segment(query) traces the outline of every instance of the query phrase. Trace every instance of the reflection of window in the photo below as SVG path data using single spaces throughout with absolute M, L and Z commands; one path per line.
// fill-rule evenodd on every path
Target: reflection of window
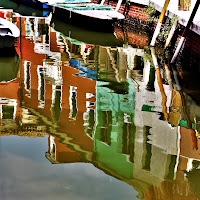
M 53 144 L 53 149 L 52 147 L 51 153 L 52 157 L 56 158 L 55 157 L 55 144 Z
M 38 74 L 38 99 L 40 104 L 39 107 L 44 107 L 45 97 L 45 84 L 44 71 L 43 67 L 39 66 L 38 66 L 37 70 Z
M 100 140 L 105 143 L 109 145 L 111 145 L 111 139 L 112 123 L 112 111 L 103 111 L 99 112 L 98 126 L 99 124 L 100 126 Z
M 61 102 L 62 90 L 62 86 L 58 85 L 54 86 L 56 85 L 53 85 L 52 103 L 52 109 L 53 119 L 57 121 L 59 120 L 61 112 Z
M 155 78 L 155 67 L 150 66 L 149 79 L 148 83 L 146 87 L 146 89 L 150 91 L 154 91 L 155 90 L 154 86 Z
M 130 135 L 131 137 L 130 128 L 130 124 L 126 123 L 123 125 L 123 132 L 122 141 L 123 139 L 122 153 L 126 154 L 130 154 Z
M 16 99 L 12 99 L 2 98 L 0 96 L 0 118 L 5 119 L 15 119 L 16 115 L 17 105 L 17 101 Z
M 13 119 L 14 113 L 14 106 L 12 106 L 2 105 L 2 119 Z
M 177 160 L 177 156 L 175 155 L 168 155 L 168 156 L 170 160 L 169 169 L 168 167 L 168 172 L 165 178 L 170 179 L 168 180 L 173 180 L 175 171 L 175 168 Z
M 49 139 L 50 145 L 49 153 L 51 154 L 51 158 L 52 156 L 55 160 L 56 158 L 56 149 L 55 138 L 52 136 L 51 135 Z
M 31 77 L 30 70 L 31 62 L 29 61 L 25 61 L 24 64 L 24 80 L 25 90 L 29 93 L 30 93 L 31 87 Z M 29 96 L 28 94 L 27 96 Z
M 77 87 L 73 86 L 70 86 L 70 92 L 69 101 L 70 109 L 69 118 L 74 119 L 75 119 L 78 111 L 77 106 Z
M 95 113 L 94 109 L 89 109 L 89 111 L 85 112 L 84 115 L 84 121 L 85 133 L 89 135 L 91 137 L 93 137 L 94 130 L 95 120 Z
M 179 0 L 179 10 L 186 11 L 188 11 L 190 7 L 190 3 L 192 3 L 190 1 L 192 0 Z
M 139 70 L 143 70 L 144 66 L 144 61 L 142 56 L 137 56 L 137 55 L 134 57 L 135 67 L 134 69 Z
M 130 155 L 129 160 L 130 162 L 134 162 L 134 148 L 135 132 L 135 125 L 134 125 L 130 123 L 124 123 L 123 127 L 121 128 L 123 128 L 122 143 L 122 153 L 125 154 Z
M 34 23 L 35 19 L 33 18 L 27 18 L 26 21 L 26 27 L 25 25 L 26 31 L 26 38 L 28 38 L 32 39 L 34 35 L 35 29 L 34 25 L 35 27 Z
M 152 151 L 152 146 L 153 145 L 149 144 L 148 137 L 150 134 L 150 127 L 146 126 L 145 128 L 144 126 L 144 141 L 143 145 L 144 143 L 143 159 L 142 164 L 143 162 L 143 169 L 150 170 L 151 161 Z

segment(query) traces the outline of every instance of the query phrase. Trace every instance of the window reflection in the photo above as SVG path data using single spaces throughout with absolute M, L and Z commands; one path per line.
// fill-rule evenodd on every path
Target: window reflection
M 31 62 L 29 61 L 25 61 L 24 64 L 24 80 L 25 90 L 29 93 L 27 94 L 25 95 L 29 97 L 30 97 L 31 93 L 31 75 L 30 70 Z
M 191 0 L 179 0 L 179 8 L 178 6 L 179 10 L 185 11 L 189 11 L 191 3 Z
M 42 66 L 38 66 L 37 70 L 38 76 L 38 97 L 39 103 L 38 107 L 40 107 L 44 108 L 45 104 L 44 106 L 45 102 L 45 81 L 44 74 L 44 70 Z
M 62 107 L 61 108 L 62 96 L 62 86 L 57 85 L 53 85 L 52 88 L 53 92 L 52 93 L 52 105 L 51 109 L 53 121 L 54 119 L 57 123 L 59 121 L 61 113 Z
M 70 91 L 69 101 L 70 109 L 69 118 L 74 119 L 76 119 L 77 111 L 78 113 L 77 104 L 77 87 L 73 86 L 70 86 L 70 90 L 69 93 Z

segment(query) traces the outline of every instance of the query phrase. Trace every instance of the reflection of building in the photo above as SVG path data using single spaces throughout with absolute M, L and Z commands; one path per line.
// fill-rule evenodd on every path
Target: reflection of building
M 49 136 L 48 140 L 49 146 L 48 153 L 46 153 L 47 160 L 48 158 L 53 164 L 60 163 L 80 162 L 81 161 L 80 156 L 77 152 L 72 150 L 65 145 L 67 144 L 63 144 L 58 141 L 61 140 L 57 137 Z
M 95 108 L 95 104 L 92 103 L 95 101 L 95 87 L 96 83 L 94 80 L 83 77 L 79 77 L 79 74 L 84 67 L 80 68 L 75 68 L 77 67 L 69 64 L 72 59 L 71 54 L 76 53 L 76 44 L 71 43 L 58 33 L 48 26 L 48 18 L 43 18 L 39 19 L 33 18 L 21 18 L 22 23 L 21 52 L 22 61 L 21 65 L 22 69 L 23 102 L 23 106 L 38 118 L 42 118 L 45 122 L 51 122 L 47 125 L 53 126 L 49 130 L 50 132 L 64 137 L 64 138 L 68 137 L 74 142 L 70 144 L 76 143 L 85 147 L 85 151 L 87 151 L 91 154 L 93 147 L 93 142 L 90 137 L 84 134 L 84 113 L 89 109 Z M 77 54 L 73 59 L 84 63 L 83 56 L 81 54 Z M 64 158 L 58 156 L 56 158 L 60 161 Z M 91 59 L 89 55 L 86 55 L 88 59 Z M 85 54 L 84 59 L 86 59 Z
M 20 51 L 20 44 L 21 42 L 19 37 L 15 47 L 15 49 L 11 48 L 5 51 L 0 55 L 2 55 L 1 64 L 6 63 L 2 65 L 1 72 L 0 95 L 0 129 L 1 135 L 10 135 L 29 136 L 33 136 L 40 137 L 46 134 L 46 130 L 45 126 L 38 125 L 38 118 L 34 116 L 26 109 L 21 107 L 23 99 L 22 96 L 22 92 L 20 88 L 21 84 L 21 80 L 20 77 L 21 73 L 19 65 L 20 63 L 19 59 L 22 55 Z M 24 83 L 25 81 L 26 88 L 25 86 L 26 91 L 30 92 L 30 87 L 29 82 L 31 78 L 30 76 L 30 62 L 25 62 L 24 64 L 25 78 Z M 14 14 L 7 11 L 5 11 L 5 16 L 9 17 L 9 20 L 15 22 L 18 26 L 20 23 L 20 18 L 10 18 Z
M 160 93 L 160 89 L 155 81 L 154 92 L 144 90 L 149 81 L 150 64 L 143 58 L 145 62 L 141 62 L 141 57 L 143 56 L 143 52 L 139 50 L 131 50 L 125 49 L 129 60 L 130 55 L 136 59 L 130 59 L 129 65 L 135 72 L 128 74 L 137 77 L 138 74 L 141 80 L 139 71 L 143 71 L 143 81 L 136 81 L 139 85 L 139 90 L 138 92 L 136 82 L 132 83 L 131 79 L 127 78 L 129 76 L 124 76 L 127 81 L 118 83 L 106 82 L 106 80 L 121 80 L 116 78 L 116 73 L 112 76 L 106 76 L 106 73 L 100 78 L 105 81 L 97 81 L 96 88 L 96 110 L 89 109 L 87 115 L 85 114 L 85 125 L 87 135 L 94 139 L 94 155 L 92 160 L 86 158 L 85 162 L 92 162 L 95 166 L 133 186 L 139 193 L 138 198 L 145 199 L 159 199 L 161 194 L 161 199 L 167 199 L 170 195 L 178 199 L 184 198 L 191 199 L 196 199 L 195 195 L 192 190 L 190 185 L 184 178 L 184 174 L 183 169 L 189 172 L 195 165 L 195 160 L 191 159 L 194 155 L 192 148 L 192 140 L 187 148 L 183 143 L 191 139 L 190 134 L 185 138 L 182 137 L 183 131 L 183 127 L 171 127 L 168 122 L 162 120 L 162 97 Z M 169 88 L 166 84 L 164 87 L 168 97 L 171 97 Z M 72 150 L 86 154 L 83 149 L 73 147 Z M 145 110 L 143 105 L 147 105 L 154 110 Z M 116 66 L 114 61 L 110 68 L 109 72 L 113 70 L 112 66 Z M 192 153 L 185 155 L 184 151 L 188 153 L 189 148 Z M 109 65 L 105 64 L 103 69 L 108 68 Z M 71 162 L 70 157 L 64 162 Z M 168 108 L 170 104 L 170 98 L 167 102 Z M 57 148 L 62 144 L 56 143 Z M 72 162 L 81 162 L 77 159 Z M 63 142 L 69 146 L 71 144 Z M 170 193 L 166 192 L 170 189 Z M 74 93 L 77 90 L 73 89 Z M 180 135 L 182 140 L 180 142 Z
M 120 175 L 126 179 L 132 178 L 133 169 L 134 145 L 135 131 L 135 127 L 133 123 L 135 107 L 134 102 L 135 91 L 133 83 L 123 83 L 117 87 L 119 92 L 122 91 L 121 93 L 114 93 L 112 85 L 109 84 L 109 82 L 105 82 L 97 81 L 97 95 L 96 118 L 96 124 L 94 136 L 95 141 L 95 145 L 94 150 L 96 153 L 96 161 L 102 165 L 103 165 L 105 169 L 113 170 L 116 174 Z M 123 89 L 126 89 L 126 93 L 125 95 Z M 126 88 L 123 86 L 125 84 Z
M 171 192 L 171 195 L 187 198 L 194 196 L 188 183 L 184 181 L 184 170 L 191 171 L 200 158 L 190 149 L 191 153 L 187 155 L 192 144 L 192 140 L 186 148 L 184 142 L 189 140 L 189 136 L 180 138 L 185 130 L 179 127 L 172 127 L 168 122 L 163 120 L 163 109 L 161 92 L 156 80 L 155 72 L 145 58 L 143 50 L 130 48 L 113 48 L 88 45 L 68 39 L 51 28 L 45 29 L 45 20 L 26 19 L 25 28 L 22 27 L 21 53 L 22 59 L 22 67 L 23 111 L 23 123 L 32 124 L 39 119 L 47 126 L 47 132 L 51 134 L 49 138 L 49 147 L 46 157 L 53 163 L 84 162 L 90 162 L 111 175 L 124 181 L 133 186 L 139 193 L 138 199 L 154 199 L 163 188 L 171 190 L 173 186 L 178 188 L 178 179 L 184 184 L 179 185 L 184 191 L 187 187 L 188 194 L 182 193 L 177 189 Z M 171 92 L 168 85 L 163 85 L 167 98 L 166 106 L 169 111 Z M 36 31 L 36 36 L 34 30 L 39 30 L 39 27 L 44 27 L 43 31 Z M 35 116 L 30 120 L 30 110 Z M 163 199 L 169 194 L 164 192 Z M 42 125 L 41 130 L 46 131 Z
M 179 4 L 178 7 L 179 5 L 179 10 L 181 10 L 188 11 L 190 7 L 191 3 L 191 0 L 179 0 Z

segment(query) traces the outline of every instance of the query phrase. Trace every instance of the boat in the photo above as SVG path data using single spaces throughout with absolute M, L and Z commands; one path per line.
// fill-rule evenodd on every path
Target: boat
M 18 27 L 16 25 L 9 21 L 1 17 L 0 18 L 0 48 L 8 48 L 13 46 L 16 40 L 20 35 L 20 31 Z
M 48 10 L 49 8 L 49 6 L 45 3 L 41 2 L 38 0 L 10 0 L 18 4 L 22 4 L 27 6 L 41 10 Z
M 49 3 L 47 4 L 52 7 L 51 8 L 53 13 L 53 16 L 61 20 L 74 25 L 97 31 L 106 32 L 114 32 L 114 23 L 122 21 L 125 18 L 123 14 L 119 13 L 114 7 L 107 5 L 93 3 L 89 0 L 64 0 L 63 2 L 59 2 Z
M 51 27 L 53 27 L 55 31 L 59 32 L 61 34 L 67 39 L 72 38 L 77 41 L 92 45 L 108 46 L 115 47 L 121 47 L 123 46 L 123 42 L 122 42 L 116 38 L 116 37 L 113 33 L 105 32 L 99 32 L 91 30 L 81 27 L 71 24 L 65 22 L 57 19 L 56 19 L 53 14 L 51 21 Z
M 0 85 L 6 83 L 11 82 L 16 79 L 19 71 L 20 64 L 20 60 L 18 55 L 16 51 L 14 45 L 13 47 L 7 48 L 1 48 L 0 51 Z
M 14 12 L 20 14 L 22 16 L 28 16 L 41 17 L 45 17 L 49 15 L 50 13 L 51 12 L 47 9 L 37 9 L 37 8 L 32 6 L 19 3 L 16 2 L 16 0 L 0 0 L 0 7 L 3 7 L 5 9 L 12 9 L 13 11 Z

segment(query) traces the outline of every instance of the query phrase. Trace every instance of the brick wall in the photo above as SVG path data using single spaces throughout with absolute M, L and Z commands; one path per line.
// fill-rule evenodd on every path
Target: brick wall
M 143 34 L 137 34 L 130 30 L 130 26 L 134 26 L 134 28 L 141 28 L 141 23 L 143 26 L 142 28 L 147 27 L 146 30 L 150 28 L 151 33 L 153 33 L 152 31 L 155 29 L 156 23 L 152 24 L 149 25 L 147 21 L 148 14 L 147 13 L 145 6 L 132 3 L 131 2 L 130 9 L 130 10 L 127 17 L 125 21 L 127 27 L 128 25 L 129 27 L 128 34 L 131 38 L 128 39 L 128 43 L 129 42 L 135 46 L 142 47 L 140 46 L 148 45 L 147 41 L 149 40 L 148 36 L 142 33 Z M 189 49 L 195 54 L 200 55 L 200 47 L 199 49 L 200 43 L 200 36 L 192 31 L 189 31 L 186 42 L 185 43 L 185 47 Z M 123 2 L 118 12 L 123 13 L 124 11 L 125 5 Z M 118 34 L 119 38 L 125 38 L 121 36 L 124 34 L 124 33 L 118 29 L 116 29 Z M 113 1 L 109 1 L 109 5 L 116 7 L 117 3 L 115 0 Z M 98 0 L 91 0 L 95 3 L 98 3 Z M 108 0 L 106 0 L 104 4 L 106 5 L 108 4 Z M 178 41 L 178 34 L 177 36 L 176 35 Z M 142 37 L 141 38 L 141 39 L 138 38 Z M 184 28 L 183 26 L 182 29 Z
M 200 36 L 192 31 L 189 31 L 187 36 L 186 39 L 185 44 L 188 48 L 192 49 L 192 51 L 196 54 L 200 55 Z
M 146 10 L 145 8 L 137 5 L 131 4 L 130 6 L 130 10 L 128 16 L 129 17 L 136 18 L 140 18 L 138 19 L 142 20 L 146 21 L 147 17 Z M 125 4 L 121 4 L 119 11 L 121 13 L 123 13 L 124 12 Z M 115 7 L 116 7 L 117 3 L 118 2 L 110 1 L 109 0 L 109 5 Z M 92 0 L 92 2 L 97 3 L 98 3 L 98 0 Z M 106 5 L 108 4 L 108 0 L 106 0 L 104 4 Z
M 144 46 L 148 46 L 149 42 L 149 36 L 147 34 L 139 32 L 135 32 L 131 30 L 131 29 L 126 32 L 125 32 L 120 28 L 122 27 L 119 27 L 115 28 L 115 33 L 118 39 L 122 41 L 124 42 L 122 43 L 127 43 L 133 46 L 134 47 L 143 49 L 144 48 L 146 47 Z

